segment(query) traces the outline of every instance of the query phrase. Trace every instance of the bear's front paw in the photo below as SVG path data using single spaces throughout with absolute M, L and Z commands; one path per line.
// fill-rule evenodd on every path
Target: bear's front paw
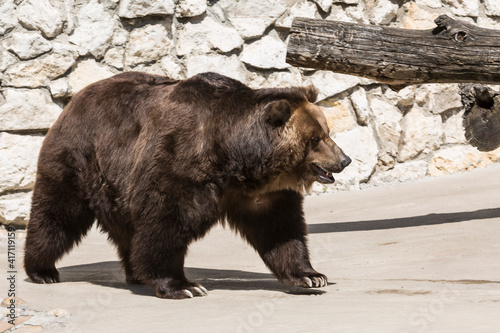
M 209 294 L 206 288 L 199 284 L 187 281 L 183 282 L 179 281 L 170 281 L 155 283 L 154 289 L 157 297 L 161 298 L 172 299 L 182 299 L 191 298 L 199 296 L 205 296 Z
M 309 288 L 315 288 L 324 287 L 328 285 L 328 280 L 326 276 L 317 272 L 312 273 L 305 273 L 301 276 L 299 276 L 286 280 L 290 285 L 295 286 Z
M 28 275 L 32 282 L 42 284 L 56 283 L 60 281 L 58 272 L 55 268 L 53 269 L 47 269 L 39 270 L 35 272 L 28 272 Z

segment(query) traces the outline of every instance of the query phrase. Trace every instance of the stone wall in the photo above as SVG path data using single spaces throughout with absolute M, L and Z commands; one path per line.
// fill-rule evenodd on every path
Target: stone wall
M 329 72 L 305 70 L 291 67 L 285 63 L 287 33 L 293 18 L 297 16 L 421 29 L 434 27 L 433 19 L 443 13 L 484 27 L 500 29 L 500 6 L 498 0 L 314 0 L 150 0 L 0 0 L 0 223 L 24 224 L 27 220 L 31 191 L 34 185 L 37 156 L 45 134 L 71 96 L 88 84 L 123 71 L 136 70 L 167 75 L 181 79 L 206 71 L 215 71 L 236 78 L 255 88 L 315 84 L 320 90 L 320 103 L 327 115 L 334 139 L 354 159 L 352 164 L 331 188 L 316 185 L 314 192 L 359 188 L 363 186 L 413 180 L 429 176 L 438 176 L 481 167 L 500 160 L 500 152 L 482 153 L 466 145 L 461 124 L 462 107 L 456 85 L 425 85 L 408 87 L 398 92 L 366 79 Z

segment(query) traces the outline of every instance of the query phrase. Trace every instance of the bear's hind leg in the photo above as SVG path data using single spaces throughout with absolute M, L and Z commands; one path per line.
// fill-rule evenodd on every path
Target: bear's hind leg
M 287 191 L 274 192 L 249 204 L 248 202 L 239 203 L 233 202 L 227 212 L 228 223 L 240 233 L 257 251 L 267 266 L 279 280 L 294 286 L 309 287 L 323 287 L 328 284 L 327 277 L 313 269 L 310 260 L 306 240 L 307 228 L 303 216 L 302 197 L 298 192 Z
M 187 245 L 172 246 L 167 238 L 162 241 L 160 246 L 159 242 L 155 242 L 153 237 L 144 237 L 139 231 L 134 240 L 134 252 L 132 253 L 131 260 L 136 274 L 140 281 L 150 286 L 155 292 L 156 296 L 160 298 L 177 299 L 191 298 L 195 296 L 204 296 L 208 294 L 207 290 L 201 285 L 190 281 L 185 277 L 184 270 L 184 259 L 187 252 Z
M 170 254 L 166 256 L 167 264 L 163 268 L 168 267 L 168 269 L 163 271 L 160 275 L 148 281 L 148 284 L 155 290 L 156 296 L 160 298 L 177 299 L 191 298 L 195 296 L 205 296 L 209 293 L 202 285 L 190 281 L 185 277 L 183 269 L 184 263 L 184 258 L 188 249 L 171 249 Z
M 184 262 L 188 247 L 191 242 L 204 236 L 212 226 L 216 224 L 220 216 L 219 202 L 213 187 L 205 185 L 195 186 L 189 183 L 171 183 L 162 185 L 168 190 L 159 191 L 151 190 L 146 193 L 138 192 L 132 203 L 131 216 L 133 216 L 134 233 L 131 247 L 130 260 L 134 274 L 141 281 L 151 287 L 159 298 L 181 299 L 207 295 L 207 290 L 202 286 L 187 279 L 184 272 Z M 159 185 L 152 185 L 144 188 L 153 189 Z
M 158 298 L 181 299 L 207 295 L 207 290 L 202 286 L 187 279 L 184 272 L 184 261 L 189 244 L 193 241 L 202 237 L 217 220 L 212 211 L 191 207 L 187 205 L 179 208 L 166 207 L 156 210 L 157 213 L 152 216 L 144 217 L 140 220 L 135 221 L 136 226 L 132 242 L 130 259 L 135 276 L 141 281 L 153 288 Z
M 86 234 L 93 224 L 94 216 L 83 202 L 72 191 L 67 185 L 57 186 L 53 184 L 47 185 L 38 177 L 33 196 L 30 220 L 28 224 L 25 247 L 24 266 L 28 276 L 34 283 L 52 283 L 59 282 L 59 274 L 54 264 L 79 241 Z

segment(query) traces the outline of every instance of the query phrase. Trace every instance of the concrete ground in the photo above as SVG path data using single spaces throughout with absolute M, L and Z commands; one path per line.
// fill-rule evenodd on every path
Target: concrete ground
M 468 332 L 498 332 L 500 328 L 500 164 L 468 173 L 404 184 L 307 198 L 305 204 L 310 235 L 309 242 L 313 266 L 329 277 L 329 287 L 313 290 L 291 289 L 276 282 L 253 249 L 230 231 L 217 226 L 208 236 L 191 247 L 186 263 L 187 276 L 209 289 L 209 296 L 179 301 L 157 299 L 148 287 L 127 285 L 113 247 L 95 230 L 74 250 L 58 264 L 63 283 L 51 285 L 37 285 L 26 281 L 26 275 L 19 269 L 16 291 L 25 302 L 23 313 L 34 316 L 25 323 L 24 330 L 35 330 L 27 325 L 44 325 L 46 332 L 340 332 Z M 0 265 L 2 271 L 7 272 L 6 246 L 1 246 Z M 63 309 L 70 313 L 67 317 L 47 316 L 47 311 Z M 1 277 L 0 292 L 6 294 L 8 287 Z M 22 250 L 17 255 L 18 265 L 22 260 Z

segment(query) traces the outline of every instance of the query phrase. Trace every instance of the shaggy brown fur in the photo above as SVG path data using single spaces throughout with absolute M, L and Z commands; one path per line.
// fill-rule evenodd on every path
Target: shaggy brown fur
M 54 264 L 87 233 L 95 220 L 116 245 L 129 283 L 146 283 L 154 289 L 158 298 L 183 298 L 206 294 L 204 287 L 186 280 L 183 269 L 184 259 L 189 243 L 203 236 L 217 221 L 225 221 L 252 245 L 278 279 L 299 286 L 322 286 L 327 284 L 326 277 L 311 268 L 306 242 L 306 226 L 303 215 L 301 192 L 317 180 L 327 183 L 334 182 L 331 172 L 339 172 L 351 162 L 329 137 L 325 117 L 319 108 L 313 104 L 317 94 L 313 87 L 253 90 L 235 80 L 213 73 L 201 74 L 182 81 L 136 72 L 127 72 L 90 85 L 74 97 L 47 135 L 40 153 L 26 243 L 25 270 L 33 282 L 51 283 L 60 281 Z

